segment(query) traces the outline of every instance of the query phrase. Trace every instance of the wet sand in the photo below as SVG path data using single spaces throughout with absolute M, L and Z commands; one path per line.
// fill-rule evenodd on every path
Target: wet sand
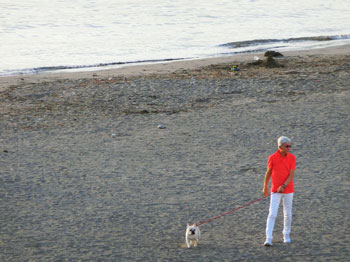
M 279 67 L 252 64 L 254 55 L 264 58 L 260 54 L 132 67 L 94 72 L 10 77 L 0 77 L 0 131 L 1 178 L 0 189 L 0 261 L 270 261 L 277 258 L 283 261 L 346 261 L 350 254 L 349 154 L 350 104 L 350 46 L 338 48 L 286 53 L 284 57 L 276 59 Z M 184 236 L 187 223 L 199 223 L 261 197 L 267 156 L 277 150 L 276 141 L 281 134 L 293 138 L 293 152 L 297 158 L 291 244 L 285 245 L 282 241 L 282 207 L 276 222 L 273 248 L 263 247 L 269 199 L 265 199 L 238 211 L 201 226 L 202 236 L 198 249 L 186 249 Z M 231 66 L 239 64 L 239 72 L 231 71 Z

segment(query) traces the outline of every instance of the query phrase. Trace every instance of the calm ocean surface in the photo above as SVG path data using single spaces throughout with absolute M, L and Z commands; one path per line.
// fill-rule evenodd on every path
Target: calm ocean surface
M 350 0 L 231 0 L 147 0 L 0 0 L 0 75 L 26 74 L 46 71 L 53 72 L 60 70 L 84 70 L 109 68 L 137 62 L 153 62 L 176 59 L 192 59 L 217 56 L 231 55 L 236 53 L 270 49 L 279 50 L 304 49 L 346 44 L 350 43 Z

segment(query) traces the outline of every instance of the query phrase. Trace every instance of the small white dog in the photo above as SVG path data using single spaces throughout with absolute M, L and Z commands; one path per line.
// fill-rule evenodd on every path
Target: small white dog
M 186 235 L 186 243 L 188 248 L 195 247 L 198 245 L 200 236 L 200 230 L 198 226 L 196 226 L 196 224 L 191 225 L 187 224 Z

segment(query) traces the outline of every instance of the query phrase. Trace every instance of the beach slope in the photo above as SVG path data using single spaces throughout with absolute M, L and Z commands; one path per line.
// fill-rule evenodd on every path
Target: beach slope
M 0 78 L 0 157 L 1 172 L 0 195 L 0 261 L 223 261 L 270 261 L 278 258 L 284 261 L 346 261 L 350 254 L 350 216 L 349 189 L 350 72 L 349 46 L 329 49 L 284 53 L 284 57 L 275 58 L 276 64 L 256 63 L 254 56 L 267 59 L 261 54 L 137 66 L 93 72 L 4 77 Z M 202 237 L 198 248 L 188 250 L 184 245 L 186 224 L 201 222 L 261 197 L 267 156 L 277 150 L 277 138 L 282 135 L 290 136 L 293 141 L 293 152 L 297 158 L 291 244 L 285 245 L 282 240 L 282 225 L 283 217 L 281 209 L 276 222 L 273 248 L 263 247 L 269 200 L 266 199 L 201 226 Z M 231 71 L 232 65 L 238 65 L 239 71 Z

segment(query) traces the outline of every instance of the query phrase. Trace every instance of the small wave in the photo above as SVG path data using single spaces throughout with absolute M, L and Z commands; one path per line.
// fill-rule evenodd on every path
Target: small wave
M 220 47 L 235 48 L 242 48 L 251 47 L 255 46 L 276 44 L 285 43 L 294 43 L 299 42 L 316 41 L 314 42 L 340 40 L 350 39 L 350 35 L 337 35 L 335 36 L 324 36 L 302 37 L 297 38 L 279 39 L 262 39 L 243 41 L 231 42 L 219 45 Z
M 33 74 L 37 74 L 47 72 L 52 72 L 64 70 L 71 70 L 82 69 L 82 70 L 91 68 L 95 68 L 97 69 L 103 67 L 111 67 L 120 65 L 120 66 L 124 65 L 133 64 L 156 63 L 166 62 L 177 61 L 187 59 L 185 58 L 171 58 L 167 59 L 159 59 L 141 60 L 135 61 L 119 62 L 101 63 L 90 65 L 86 65 L 64 66 L 55 66 L 41 67 L 31 68 L 16 70 L 7 70 L 3 72 L 0 72 L 0 76 L 23 75 Z

